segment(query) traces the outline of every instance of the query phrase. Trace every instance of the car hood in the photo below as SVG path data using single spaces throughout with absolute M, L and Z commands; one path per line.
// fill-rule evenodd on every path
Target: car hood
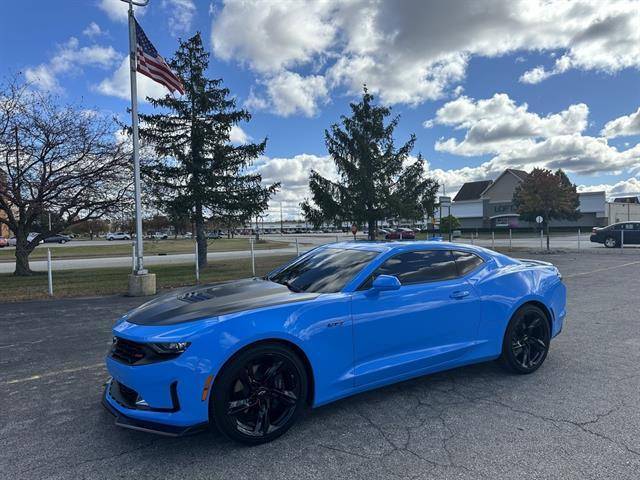
M 148 302 L 126 314 L 125 319 L 130 323 L 141 325 L 169 325 L 259 308 L 314 299 L 319 295 L 315 293 L 293 293 L 286 286 L 258 278 L 252 278 L 214 284 L 186 288 L 168 293 Z

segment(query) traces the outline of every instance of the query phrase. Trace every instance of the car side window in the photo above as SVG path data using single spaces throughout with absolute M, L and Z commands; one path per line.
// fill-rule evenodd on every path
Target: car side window
M 477 268 L 485 262 L 478 256 L 474 254 L 469 252 L 457 251 L 452 251 L 457 268 L 459 276 L 463 276 L 471 272 Z
M 364 290 L 369 289 L 374 278 L 380 275 L 392 275 L 397 277 L 402 285 L 407 285 L 452 279 L 458 276 L 456 264 L 451 251 L 447 250 L 424 250 L 401 253 L 386 260 L 363 284 L 359 290 Z

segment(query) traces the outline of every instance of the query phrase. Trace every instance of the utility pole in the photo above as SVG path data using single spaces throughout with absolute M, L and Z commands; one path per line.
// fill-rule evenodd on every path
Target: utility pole
M 282 202 L 280 202 L 280 216 L 281 230 L 281 234 L 285 233 L 284 232 L 283 225 L 283 209 Z
M 144 267 L 143 236 L 141 194 L 139 146 L 137 91 L 136 27 L 133 6 L 143 7 L 149 4 L 149 0 L 120 0 L 129 4 L 128 15 L 130 72 L 131 106 L 132 131 L 134 178 L 135 224 L 136 237 L 135 241 L 136 255 L 133 275 L 129 275 L 129 296 L 135 296 L 156 294 L 155 275 L 149 273 Z

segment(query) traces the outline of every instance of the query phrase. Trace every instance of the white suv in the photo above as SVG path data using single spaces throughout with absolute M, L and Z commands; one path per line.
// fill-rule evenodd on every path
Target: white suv
M 118 232 L 114 233 L 108 233 L 106 237 L 106 239 L 110 241 L 115 240 L 131 240 L 131 236 L 129 234 L 121 232 Z

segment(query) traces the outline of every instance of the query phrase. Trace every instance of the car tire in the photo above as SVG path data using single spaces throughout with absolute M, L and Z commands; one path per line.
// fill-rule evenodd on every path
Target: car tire
M 233 440 L 250 445 L 256 445 L 272 441 L 286 432 L 307 409 L 308 378 L 305 366 L 297 354 L 287 347 L 277 344 L 264 344 L 242 351 L 223 367 L 214 384 L 210 399 L 210 419 L 224 435 Z
M 59 243 L 61 244 L 65 244 L 66 242 L 66 240 L 60 240 Z
M 508 371 L 519 374 L 529 374 L 535 372 L 544 362 L 549 351 L 551 335 L 548 317 L 542 309 L 532 304 L 526 304 L 516 311 L 510 321 L 504 335 L 500 362 Z
M 603 243 L 606 248 L 614 248 L 618 246 L 618 244 L 617 240 L 613 237 L 610 236 L 605 238 Z

